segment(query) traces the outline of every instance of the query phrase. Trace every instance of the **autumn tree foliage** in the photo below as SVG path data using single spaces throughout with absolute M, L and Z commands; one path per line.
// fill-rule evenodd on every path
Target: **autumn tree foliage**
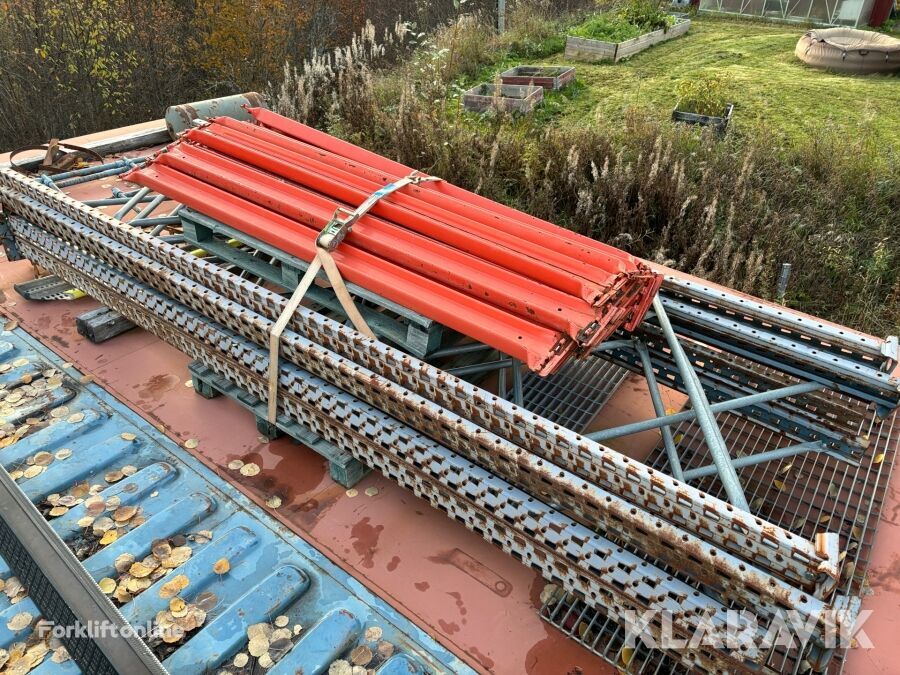
M 57 137 L 63 138 L 161 117 L 167 106 L 250 90 L 263 90 L 282 79 L 284 68 L 333 51 L 348 42 L 369 20 L 380 32 L 395 25 L 400 17 L 418 30 L 430 30 L 458 14 L 462 1 L 469 8 L 494 5 L 490 0 L 202 0 L 0 0 L 0 151 Z
M 179 35 L 182 14 L 171 0 L 136 3 L 120 0 L 15 0 L 0 6 L 0 147 L 8 148 L 28 142 L 40 142 L 52 136 L 67 136 L 82 130 L 99 130 L 142 115 L 158 116 L 158 103 L 176 94 L 186 80 L 166 68 L 166 60 L 184 58 L 184 47 Z
M 194 15 L 196 62 L 200 69 L 207 74 L 213 89 L 233 92 L 270 79 L 279 72 L 285 62 L 296 59 L 303 51 L 302 44 L 303 29 L 310 17 L 308 3 L 301 0 L 255 0 L 251 2 L 236 2 L 232 0 L 214 0 L 198 4 Z

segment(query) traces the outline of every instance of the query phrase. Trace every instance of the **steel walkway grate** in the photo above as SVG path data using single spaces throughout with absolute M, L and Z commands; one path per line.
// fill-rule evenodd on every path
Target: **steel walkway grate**
M 189 610 L 192 624 L 174 641 L 153 637 L 147 643 L 169 672 L 200 674 L 224 668 L 236 674 L 265 671 L 258 658 L 249 658 L 243 667 L 232 666 L 236 654 L 248 652 L 248 633 L 256 634 L 262 625 L 291 634 L 272 640 L 266 653 L 275 663 L 270 672 L 326 672 L 335 660 L 349 660 L 351 651 L 364 646 L 371 657 L 366 665 L 377 673 L 471 673 L 468 667 L 301 539 L 278 526 L 263 511 L 136 414 L 17 328 L 0 335 L 0 462 L 23 495 L 38 507 L 50 526 L 134 627 L 178 623 Z M 26 647 L 38 649 L 35 666 L 41 673 L 95 672 L 92 660 L 55 662 L 38 640 L 36 627 L 54 587 L 29 572 L 18 542 L 0 527 L 0 578 L 6 591 L 0 594 L 0 652 L 19 655 Z M 173 608 L 171 597 L 182 599 L 186 609 Z M 25 577 L 14 581 L 14 570 Z
M 627 370 L 607 360 L 591 356 L 587 358 L 570 361 L 553 375 L 541 377 L 530 371 L 523 379 L 523 406 L 541 416 L 576 432 L 582 432 L 610 398 L 627 375 Z
M 858 467 L 821 453 L 813 453 L 737 469 L 754 515 L 806 538 L 810 538 L 823 527 L 841 534 L 841 554 L 846 556 L 840 592 L 861 598 L 867 591 L 866 576 L 878 525 L 900 441 L 900 412 L 881 420 L 872 412 L 860 426 L 859 435 L 869 437 L 869 449 Z M 599 611 L 593 610 L 569 595 L 557 594 L 542 605 L 541 617 L 621 670 L 639 675 L 689 671 L 659 652 L 640 646 L 632 652 L 623 649 L 625 637 L 624 629 Z M 725 413 L 718 417 L 723 434 L 733 455 L 740 456 L 793 444 L 784 436 L 736 415 Z M 684 470 L 708 465 L 712 462 L 698 425 L 686 421 L 673 430 Z M 772 651 L 767 665 L 777 672 L 802 674 L 811 670 L 807 652 L 801 653 Z M 664 447 L 660 443 L 646 461 L 649 466 L 664 471 L 669 471 Z M 712 495 L 722 497 L 723 487 L 714 477 L 695 480 L 696 485 Z M 830 662 L 826 672 L 830 675 L 840 675 L 845 655 L 840 651 Z

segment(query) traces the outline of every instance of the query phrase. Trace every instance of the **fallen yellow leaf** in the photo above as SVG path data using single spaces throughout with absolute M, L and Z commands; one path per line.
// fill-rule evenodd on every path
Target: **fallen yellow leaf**
M 176 576 L 171 581 L 167 582 L 160 588 L 159 595 L 161 598 L 168 599 L 173 598 L 189 585 L 189 578 L 185 575 L 181 574 Z

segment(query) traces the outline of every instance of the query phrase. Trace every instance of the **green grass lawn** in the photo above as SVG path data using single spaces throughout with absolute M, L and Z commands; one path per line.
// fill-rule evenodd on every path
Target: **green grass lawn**
M 736 106 L 733 124 L 738 131 L 763 130 L 777 142 L 817 135 L 827 124 L 845 134 L 859 133 L 861 125 L 868 126 L 878 145 L 889 145 L 900 151 L 900 76 L 849 76 L 809 68 L 793 55 L 795 44 L 804 31 L 804 27 L 743 20 L 697 17 L 687 35 L 655 46 L 623 62 L 598 64 L 576 63 L 579 84 L 562 100 L 551 96 L 553 118 L 559 123 L 620 123 L 628 107 L 644 108 L 661 119 L 668 119 L 676 100 L 674 89 L 677 80 L 706 72 L 722 72 L 729 80 L 728 91 Z M 562 64 L 567 62 L 561 53 L 538 61 L 545 64 Z

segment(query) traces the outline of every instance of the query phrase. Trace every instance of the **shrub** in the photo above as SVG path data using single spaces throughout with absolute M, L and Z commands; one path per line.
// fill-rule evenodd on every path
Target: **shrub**
M 368 108 L 371 104 L 372 70 L 383 62 L 389 62 L 408 50 L 415 42 L 416 36 L 406 22 L 398 21 L 391 30 L 385 30 L 383 36 L 378 36 L 374 25 L 369 21 L 359 34 L 354 35 L 349 45 L 329 53 L 313 56 L 298 67 L 285 64 L 281 84 L 268 92 L 274 109 L 285 115 L 314 126 L 325 127 L 333 110 L 339 110 L 345 118 L 360 115 L 364 117 L 370 114 Z
M 332 48 L 345 44 L 369 19 L 380 36 L 385 27 L 391 28 L 400 13 L 412 20 L 418 31 L 430 31 L 458 17 L 461 12 L 496 12 L 495 0 L 399 0 L 395 2 L 368 0 L 209 0 L 14 0 L 0 3 L 0 150 L 93 132 L 160 117 L 170 105 L 252 90 L 261 91 L 272 81 L 281 79 L 284 62 L 300 63 L 307 58 L 320 64 L 333 59 Z M 571 0 L 547 0 L 553 10 L 569 6 Z
M 637 37 L 643 32 L 639 26 L 622 20 L 617 15 L 607 14 L 602 14 L 591 18 L 569 32 L 575 36 L 611 42 L 620 42 Z
M 643 33 L 661 29 L 667 29 L 674 24 L 674 17 L 668 14 L 660 8 L 659 3 L 652 0 L 629 0 L 616 12 L 621 20 L 641 28 Z
M 691 78 L 679 80 L 674 90 L 678 98 L 675 108 L 680 111 L 709 116 L 721 116 L 728 102 L 725 90 L 727 83 L 721 75 L 704 75 Z
M 510 56 L 525 59 L 536 59 L 543 58 L 562 51 L 565 45 L 565 31 L 567 20 L 571 21 L 572 15 L 568 13 L 562 17 L 549 0 L 540 0 L 536 2 L 515 2 L 507 12 L 506 32 L 498 37 L 498 46 L 502 46 Z
M 667 29 L 674 24 L 674 17 L 662 11 L 656 3 L 651 0 L 630 0 L 614 10 L 593 16 L 570 31 L 575 36 L 612 42 L 622 42 L 659 29 Z
M 160 0 L 154 3 L 119 0 L 20 0 L 0 6 L 0 150 L 46 141 L 50 137 L 64 138 L 88 131 L 98 131 L 131 122 L 158 118 L 168 105 L 194 99 L 181 97 L 194 83 L 184 63 L 188 55 L 183 14 L 174 0 Z

